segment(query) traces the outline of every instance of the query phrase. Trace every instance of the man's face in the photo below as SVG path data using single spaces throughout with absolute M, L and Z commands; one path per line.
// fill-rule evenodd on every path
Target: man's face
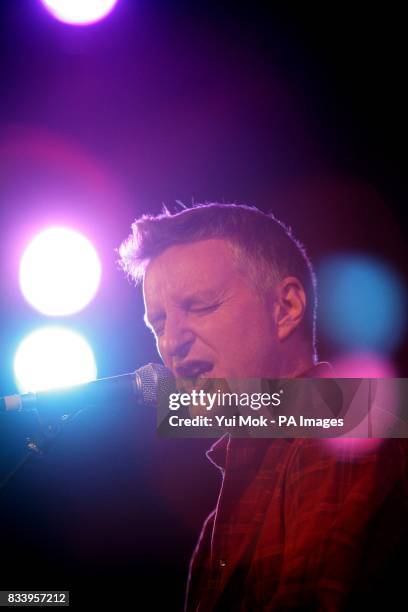
M 144 280 L 144 293 L 147 322 L 154 332 L 159 352 L 165 365 L 178 377 L 229 378 L 273 377 L 277 370 L 277 361 L 279 357 L 279 343 L 277 339 L 272 304 L 267 305 L 246 276 L 236 266 L 229 243 L 221 239 L 209 239 L 189 244 L 172 246 L 149 263 Z

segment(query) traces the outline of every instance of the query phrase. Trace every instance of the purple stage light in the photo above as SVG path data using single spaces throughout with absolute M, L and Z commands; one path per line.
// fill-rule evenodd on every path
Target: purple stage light
M 68 24 L 81 26 L 92 24 L 106 17 L 112 10 L 118 0 L 40 0 L 46 9 L 58 20 Z
M 84 308 L 93 298 L 99 286 L 101 275 L 101 265 L 97 252 L 91 243 L 82 235 L 70 229 L 62 227 L 50 227 L 35 236 L 25 250 L 21 259 L 20 268 L 20 287 L 25 298 L 34 308 L 49 316 L 63 316 L 75 313 Z

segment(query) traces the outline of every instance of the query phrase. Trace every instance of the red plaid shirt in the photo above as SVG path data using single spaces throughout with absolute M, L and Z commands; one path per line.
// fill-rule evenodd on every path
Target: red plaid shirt
M 360 441 L 350 442 L 334 452 L 325 440 L 305 439 L 253 439 L 231 438 L 226 434 L 207 451 L 207 456 L 222 472 L 223 478 L 217 506 L 206 520 L 191 561 L 185 608 L 187 612 L 228 611 L 280 611 L 293 610 L 334 611 L 348 609 L 351 594 L 357 588 L 361 591 L 383 571 L 388 559 L 407 530 L 408 507 L 407 440 L 387 440 L 363 454 L 354 452 Z

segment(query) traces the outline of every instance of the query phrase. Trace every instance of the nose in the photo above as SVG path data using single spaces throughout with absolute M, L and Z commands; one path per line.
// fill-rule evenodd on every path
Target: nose
M 160 343 L 160 349 L 164 360 L 169 359 L 174 359 L 175 361 L 179 361 L 185 358 L 188 354 L 195 338 L 194 334 L 187 324 L 186 318 L 181 314 L 176 315 L 168 315 L 166 320 L 165 327 Z

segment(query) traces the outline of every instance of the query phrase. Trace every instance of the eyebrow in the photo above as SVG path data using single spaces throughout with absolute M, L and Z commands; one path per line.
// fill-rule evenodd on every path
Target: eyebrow
M 219 299 L 219 298 L 223 291 L 223 288 L 217 289 L 198 289 L 190 293 L 188 293 L 184 296 L 181 301 L 183 303 L 189 302 L 193 302 L 197 300 L 201 300 L 205 301 L 210 300 Z

